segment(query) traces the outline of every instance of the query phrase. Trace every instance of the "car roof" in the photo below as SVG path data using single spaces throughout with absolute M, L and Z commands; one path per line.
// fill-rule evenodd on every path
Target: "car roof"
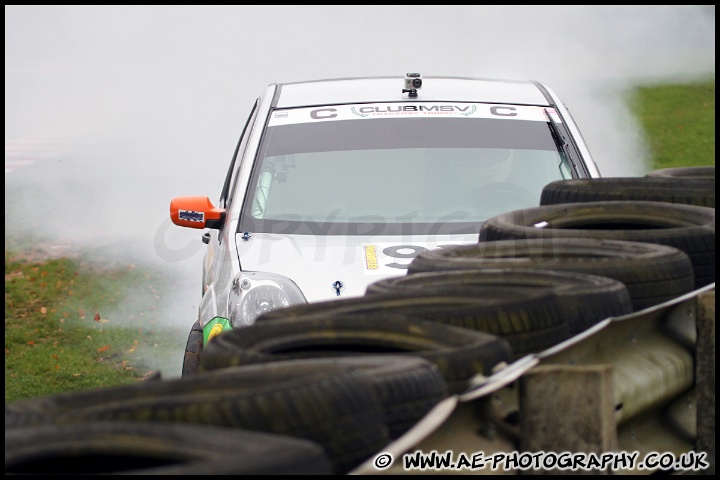
M 411 98 L 403 90 L 405 86 L 404 75 L 393 77 L 364 77 L 329 79 L 289 83 L 270 84 L 270 88 L 277 87 L 273 102 L 274 108 L 287 108 L 335 104 L 410 101 L 453 101 L 548 106 L 552 105 L 544 91 L 545 86 L 535 81 L 504 80 L 463 77 L 452 77 L 432 76 L 422 77 L 422 87 L 417 90 L 417 97 Z

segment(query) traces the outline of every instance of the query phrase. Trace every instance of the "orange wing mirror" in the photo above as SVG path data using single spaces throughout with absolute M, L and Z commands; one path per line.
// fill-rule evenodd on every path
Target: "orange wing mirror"
M 225 210 L 215 207 L 207 196 L 192 196 L 190 197 L 177 197 L 173 199 L 170 204 L 170 216 L 173 223 L 179 226 L 198 229 L 211 228 L 217 229 L 222 227 L 225 215 Z

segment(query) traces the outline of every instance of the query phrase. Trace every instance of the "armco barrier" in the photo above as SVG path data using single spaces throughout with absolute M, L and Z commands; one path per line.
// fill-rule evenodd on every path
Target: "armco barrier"
M 648 474 L 664 472 L 714 474 L 715 396 L 715 283 L 673 300 L 629 315 L 604 320 L 583 333 L 547 350 L 521 358 L 488 377 L 476 379 L 475 386 L 463 394 L 450 397 L 439 405 L 411 430 L 351 473 L 356 474 L 413 474 L 422 470 L 441 473 L 498 474 L 586 473 L 590 474 L 631 473 Z M 559 459 L 572 458 L 562 453 L 592 453 L 596 459 L 605 454 L 631 461 L 603 464 L 584 462 L 585 468 L 568 469 Z M 669 459 L 686 462 L 683 468 L 672 470 Z

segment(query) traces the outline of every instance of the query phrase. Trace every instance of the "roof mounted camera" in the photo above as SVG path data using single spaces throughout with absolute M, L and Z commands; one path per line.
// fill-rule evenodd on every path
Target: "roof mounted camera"
M 422 87 L 422 81 L 421 74 L 417 73 L 407 73 L 404 79 L 405 87 L 402 91 L 402 93 L 408 93 L 410 98 L 414 98 L 418 96 L 417 90 Z

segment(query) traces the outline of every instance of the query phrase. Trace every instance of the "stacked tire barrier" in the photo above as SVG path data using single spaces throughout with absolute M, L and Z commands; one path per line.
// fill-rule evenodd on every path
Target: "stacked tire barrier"
M 491 452 L 568 450 L 601 452 L 662 447 L 676 452 L 695 446 L 714 451 L 714 166 L 712 190 L 708 185 L 709 172 L 684 169 L 652 172 L 647 177 L 628 179 L 568 180 L 547 185 L 541 205 L 497 215 L 483 223 L 477 243 L 424 252 L 412 260 L 405 276 L 378 281 L 361 297 L 292 306 L 263 314 L 254 325 L 223 332 L 203 347 L 201 324 L 193 326 L 185 355 L 192 360 L 181 378 L 28 399 L 6 405 L 6 474 L 326 474 L 377 473 L 364 465 L 386 449 L 400 454 L 419 447 L 442 451 L 452 448 Z M 696 296 L 697 289 L 712 290 L 712 305 Z M 437 424 L 429 423 L 446 406 L 456 405 Z M 686 405 L 704 413 L 703 423 L 688 415 Z
M 527 274 L 524 281 L 539 281 L 551 272 L 572 272 L 585 275 L 592 275 L 620 282 L 627 290 L 633 310 L 637 311 L 673 298 L 693 290 L 695 282 L 692 264 L 687 254 L 673 247 L 637 242 L 583 238 L 534 238 L 490 241 L 423 252 L 411 262 L 408 271 L 410 277 L 420 274 L 428 275 L 432 272 L 501 268 L 522 268 L 536 272 Z M 579 320 L 571 320 L 574 334 L 599 320 L 628 313 L 621 308 L 622 298 L 611 302 L 601 298 L 589 305 L 580 296 Z M 572 290 L 581 288 L 582 280 L 577 280 L 574 286 L 568 286 L 561 298 L 564 305 L 572 305 L 573 301 L 565 302 L 566 297 L 573 299 Z M 599 284 L 603 280 L 589 279 Z
M 715 208 L 664 202 L 624 200 L 553 204 L 507 212 L 489 219 L 482 225 L 479 238 L 481 242 L 510 239 L 590 238 L 595 239 L 609 239 L 650 243 L 670 246 L 685 252 L 692 262 L 695 278 L 695 287 L 698 288 L 715 282 Z
M 69 424 L 49 424 L 5 429 L 5 474 L 26 475 L 88 475 L 111 474 L 140 475 L 204 475 L 245 474 L 250 475 L 283 474 L 332 475 L 332 469 L 324 450 L 316 443 L 288 436 L 236 429 L 179 423 L 87 421 Z
M 358 370 L 336 371 L 330 374 L 314 368 L 303 370 L 291 365 L 272 364 L 243 369 L 229 369 L 190 378 L 157 381 L 110 388 L 100 391 L 76 392 L 17 402 L 6 407 L 6 434 L 9 428 L 26 428 L 44 425 L 69 425 L 93 422 L 129 422 L 202 425 L 277 434 L 303 439 L 321 446 L 335 474 L 347 471 L 390 440 L 377 397 L 367 376 Z M 138 443 L 136 455 L 142 455 L 143 445 Z M 338 430 L 343 432 L 343 438 L 339 438 Z
M 261 362 L 288 361 L 308 358 L 343 357 L 362 355 L 412 355 L 431 362 L 441 371 L 451 393 L 459 393 L 468 388 L 470 380 L 477 374 L 490 374 L 495 368 L 513 361 L 511 348 L 504 339 L 479 331 L 473 331 L 408 315 L 408 307 L 419 310 L 414 297 L 378 296 L 375 302 L 353 299 L 296 306 L 267 313 L 268 318 L 244 329 L 233 330 L 211 342 L 203 353 L 201 371 L 206 371 Z M 437 304 L 444 298 L 431 297 L 421 308 L 440 312 L 449 308 L 447 303 Z M 469 306 L 463 310 L 473 313 L 477 307 L 476 302 L 467 302 Z M 393 308 L 406 314 L 393 313 Z

